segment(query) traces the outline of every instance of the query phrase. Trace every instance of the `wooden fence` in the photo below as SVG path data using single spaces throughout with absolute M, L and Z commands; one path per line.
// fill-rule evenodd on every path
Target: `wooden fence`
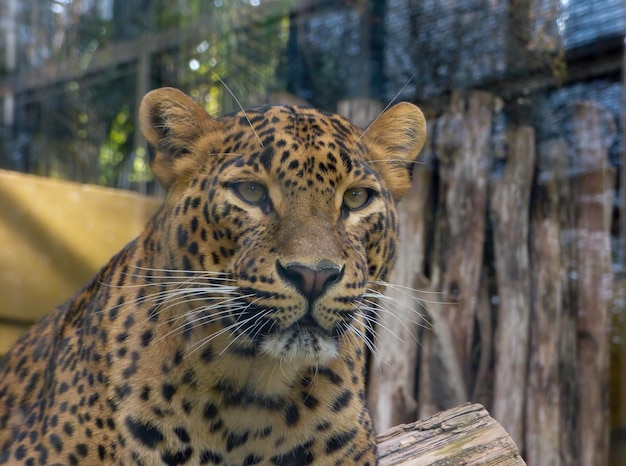
M 626 427 L 626 414 L 623 401 L 626 396 L 626 356 L 623 345 L 609 346 L 609 333 L 612 317 L 623 326 L 626 285 L 613 276 L 611 231 L 616 175 L 608 160 L 608 149 L 617 132 L 610 114 L 592 102 L 570 104 L 571 138 L 536 142 L 533 127 L 508 127 L 503 154 L 494 157 L 493 119 L 497 106 L 493 95 L 479 91 L 452 95 L 449 110 L 429 123 L 430 140 L 421 158 L 437 162 L 416 165 L 415 182 L 400 207 L 402 241 L 398 264 L 389 282 L 418 290 L 419 305 L 404 287 L 390 287 L 387 294 L 394 299 L 393 315 L 381 315 L 382 323 L 378 330 L 378 354 L 373 357 L 368 395 L 375 423 L 381 432 L 395 425 L 421 419 L 469 400 L 483 403 L 514 439 L 530 465 L 608 464 L 609 452 L 609 425 Z M 369 119 L 380 110 L 366 107 L 362 118 Z M 50 197 L 54 206 L 63 206 L 62 197 Z M 5 260 L 3 271 L 17 276 Z M 78 197 L 76 186 L 68 195 L 75 201 Z M 43 196 L 24 196 L 32 201 Z M 609 401 L 614 405 L 610 420 Z M 341 112 L 350 114 L 349 104 Z M 24 303 L 28 294 L 19 294 Z
M 612 314 L 624 317 L 622 285 L 617 284 L 613 273 L 611 231 L 616 175 L 608 160 L 609 147 L 615 141 L 616 131 L 613 115 L 591 102 L 571 103 L 568 118 L 572 130 L 570 136 L 537 143 L 532 126 L 507 127 L 502 151 L 494 151 L 494 116 L 498 107 L 492 94 L 476 91 L 452 96 L 447 112 L 429 122 L 430 141 L 421 158 L 431 162 L 416 166 L 414 186 L 401 204 L 402 238 L 400 260 L 389 282 L 418 289 L 424 320 L 407 310 L 382 316 L 377 338 L 381 355 L 374 355 L 370 376 L 369 398 L 377 429 L 382 430 L 471 400 L 483 403 L 517 443 L 529 465 L 588 465 L 609 463 L 609 396 L 616 410 L 612 425 L 626 426 L 618 388 L 626 386 L 623 345 L 614 347 L 613 392 L 609 386 L 610 327 Z M 400 308 L 411 302 L 403 288 L 388 289 Z M 411 309 L 421 310 L 414 302 Z

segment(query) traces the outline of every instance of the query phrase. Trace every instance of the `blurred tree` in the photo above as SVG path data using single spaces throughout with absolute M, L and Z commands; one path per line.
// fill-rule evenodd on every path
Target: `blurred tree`
M 152 191 L 151 174 L 135 121 L 141 96 L 150 88 L 169 85 L 183 89 L 214 115 L 238 109 L 238 105 L 230 92 L 245 105 L 263 101 L 269 93 L 282 87 L 277 77 L 277 68 L 286 43 L 287 12 L 294 2 L 285 0 L 264 1 L 254 0 L 213 1 L 187 0 L 172 2 L 165 0 L 115 0 L 111 2 L 70 1 L 46 2 L 28 0 L 14 5 L 12 21 L 22 33 L 17 35 L 16 54 L 25 58 L 7 79 L 15 102 L 10 124 L 0 134 L 0 167 L 116 187 Z

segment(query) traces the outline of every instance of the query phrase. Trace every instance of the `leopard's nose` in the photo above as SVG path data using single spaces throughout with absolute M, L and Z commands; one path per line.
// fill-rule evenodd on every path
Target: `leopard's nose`
M 299 263 L 293 263 L 283 266 L 278 260 L 276 265 L 279 275 L 285 280 L 290 283 L 311 302 L 312 302 L 326 291 L 331 286 L 341 280 L 344 272 L 343 268 L 327 260 L 323 260 L 313 268 L 313 267 Z

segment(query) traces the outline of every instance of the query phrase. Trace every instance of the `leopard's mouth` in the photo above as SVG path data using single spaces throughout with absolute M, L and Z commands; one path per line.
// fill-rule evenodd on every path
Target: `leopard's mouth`
M 281 361 L 298 362 L 316 365 L 326 363 L 338 355 L 339 337 L 342 333 L 340 323 L 330 330 L 323 327 L 310 312 L 306 312 L 303 316 L 286 326 L 281 324 L 280 320 L 275 317 L 275 313 L 271 309 L 260 306 L 247 304 L 245 314 L 241 315 L 231 323 L 236 332 L 245 334 L 251 341 L 252 345 L 261 353 Z
M 333 337 L 337 335 L 339 330 L 334 328 L 330 330 L 325 329 L 313 316 L 308 309 L 300 318 L 286 325 L 281 320 L 274 309 L 252 304 L 246 304 L 244 312 L 237 316 L 233 316 L 228 320 L 227 324 L 250 337 L 255 341 L 269 336 L 287 333 L 309 333 L 323 335 L 329 337 Z
M 275 321 L 269 320 L 257 327 L 256 332 L 249 333 L 259 351 L 275 359 L 288 362 L 312 364 L 316 365 L 325 363 L 337 356 L 338 350 L 338 340 L 337 333 L 328 331 L 321 326 L 310 313 L 306 313 L 303 317 L 286 327 L 282 327 Z
M 297 332 L 303 332 L 318 333 L 326 335 L 331 336 L 313 317 L 310 313 L 306 313 L 302 318 L 292 324 L 282 332 L 292 331 Z
M 338 355 L 338 341 L 336 337 L 328 333 L 316 323 L 299 321 L 288 328 L 277 333 L 267 335 L 260 341 L 259 346 L 261 352 L 273 358 L 284 361 L 297 363 L 298 362 L 317 365 L 327 363 Z

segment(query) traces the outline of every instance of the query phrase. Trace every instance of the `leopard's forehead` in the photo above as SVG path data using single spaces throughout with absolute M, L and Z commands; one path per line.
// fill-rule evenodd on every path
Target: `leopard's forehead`
M 358 177 L 373 174 L 364 157 L 366 149 L 362 131 L 341 116 L 307 107 L 279 106 L 254 108 L 225 117 L 224 151 L 241 155 L 241 163 L 275 173 L 284 184 L 300 184 L 300 179 L 310 186 L 315 183 L 328 183 L 332 186 L 340 180 L 341 176 L 349 175 Z
M 361 130 L 339 115 L 308 107 L 288 106 L 268 106 L 248 109 L 227 117 L 237 122 L 240 129 L 254 129 L 262 140 L 279 130 L 285 134 L 299 139 L 304 144 L 314 147 L 319 140 L 330 138 L 338 138 L 349 144 L 354 144 L 361 134 Z

